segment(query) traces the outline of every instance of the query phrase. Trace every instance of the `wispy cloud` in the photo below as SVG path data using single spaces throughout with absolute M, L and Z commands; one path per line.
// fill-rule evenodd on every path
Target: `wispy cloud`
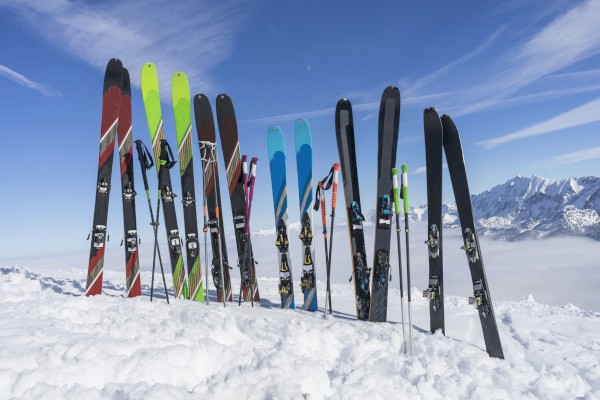
M 555 157 L 552 159 L 553 163 L 558 164 L 572 164 L 584 161 L 600 158 L 600 147 L 594 147 L 578 151 L 566 153 Z
M 37 91 L 46 96 L 57 96 L 61 95 L 61 92 L 48 85 L 44 83 L 39 83 L 33 81 L 21 74 L 5 66 L 0 64 L 0 75 L 5 77 L 15 82 L 20 85 Z
M 583 125 L 598 121 L 600 121 L 600 98 L 599 98 L 557 116 L 546 121 L 532 125 L 528 127 L 509 134 L 477 142 L 475 143 L 489 149 L 502 144 L 517 140 L 534 136 L 542 135 L 564 129 Z
M 230 56 L 234 46 L 234 40 L 251 10 L 241 1 L 216 3 L 206 0 L 173 2 L 166 0 L 153 1 L 150 6 L 147 2 L 131 1 L 115 1 L 90 3 L 74 0 L 0 0 L 0 6 L 10 10 L 34 27 L 34 31 L 57 47 L 103 72 L 109 58 L 118 57 L 130 70 L 133 85 L 138 85 L 141 67 L 145 62 L 152 61 L 157 65 L 160 82 L 170 82 L 172 74 L 177 71 L 184 71 L 188 76 L 193 91 L 210 91 L 215 89 L 210 76 L 211 69 Z
M 466 62 L 485 52 L 497 39 L 506 27 L 502 27 L 497 30 L 473 50 L 438 69 L 432 73 L 417 80 L 409 86 L 409 88 L 404 92 L 411 95 L 420 89 L 428 86 L 438 80 L 449 72 L 453 68 Z

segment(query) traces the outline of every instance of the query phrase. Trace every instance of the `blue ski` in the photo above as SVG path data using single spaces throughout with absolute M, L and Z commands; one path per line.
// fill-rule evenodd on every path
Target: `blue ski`
M 312 210 L 311 206 L 313 201 L 312 182 L 312 141 L 310 128 L 308 122 L 304 119 L 300 118 L 295 121 L 295 127 L 294 131 L 299 194 L 300 213 L 301 221 L 301 230 L 299 236 L 302 242 L 303 266 L 301 278 L 301 287 L 304 297 L 304 303 L 302 309 L 310 311 L 317 311 L 318 307 L 317 300 L 314 258 L 314 249 L 312 243 L 313 236 L 312 227 Z
M 278 249 L 279 281 L 279 291 L 281 298 L 281 308 L 295 308 L 294 299 L 291 260 L 289 256 L 289 242 L 287 232 L 287 203 L 286 180 L 286 156 L 283 135 L 279 127 L 273 126 L 268 129 L 267 138 L 273 198 L 276 229 L 276 245 Z

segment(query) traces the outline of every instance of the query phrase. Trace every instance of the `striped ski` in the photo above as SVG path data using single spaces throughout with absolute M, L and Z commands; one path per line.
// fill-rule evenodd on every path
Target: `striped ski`
M 155 159 L 159 182 L 158 194 L 162 202 L 166 230 L 173 277 L 175 298 L 188 298 L 188 289 L 184 270 L 181 241 L 177 224 L 174 201 L 175 196 L 172 190 L 169 168 L 173 166 L 175 162 L 171 159 L 168 145 L 164 137 L 164 132 L 160 99 L 157 74 L 154 64 L 146 63 L 143 67 L 141 74 L 141 86 L 147 121 Z
M 286 181 L 286 156 L 283 135 L 279 127 L 273 126 L 268 129 L 267 139 L 273 197 L 275 221 L 276 227 L 276 245 L 278 249 L 279 281 L 279 291 L 281 298 L 281 308 L 289 309 L 295 309 L 293 286 L 293 278 L 291 264 L 291 259 L 289 255 L 289 243 L 287 231 L 287 204 Z
M 193 168 L 191 120 L 191 109 L 189 85 L 186 75 L 181 72 L 176 72 L 172 78 L 172 99 L 178 147 L 178 155 L 181 179 L 185 234 L 185 244 L 186 250 L 190 299 L 202 302 L 204 301 L 204 286 L 202 278 L 202 270 L 200 260 L 200 250 L 198 230 L 198 226 Z
M 248 239 L 246 232 L 246 205 L 242 177 L 242 167 L 237 125 L 234 108 L 230 97 L 225 94 L 219 94 L 216 103 L 217 118 L 225 164 L 230 199 L 238 254 L 238 267 L 240 267 L 242 295 L 243 301 L 250 301 L 252 295 L 255 302 L 260 301 L 252 248 L 251 243 L 247 243 Z
M 113 160 L 121 97 L 123 70 L 121 61 L 117 59 L 111 59 L 108 63 L 104 78 L 100 145 L 99 152 L 98 175 L 96 190 L 96 196 L 92 230 L 90 234 L 91 244 L 85 296 L 98 295 L 102 293 L 102 283 L 105 245 L 107 234 L 106 230 Z
M 299 237 L 302 241 L 303 267 L 301 279 L 301 287 L 304 297 L 304 303 L 302 309 L 310 311 L 317 311 L 318 308 L 315 271 L 312 222 L 312 204 L 313 200 L 312 181 L 312 141 L 310 128 L 306 119 L 298 118 L 295 123 L 294 132 L 298 181 L 301 225 L 301 231 Z
M 222 253 L 223 265 L 223 271 L 227 296 L 227 301 L 232 301 L 232 294 L 230 272 L 228 260 L 221 207 L 220 186 L 218 176 L 218 161 L 217 152 L 214 152 L 215 162 L 207 163 L 211 156 L 208 152 L 209 148 L 200 146 L 201 152 L 205 182 L 204 190 L 207 203 L 208 228 L 210 233 L 212 253 L 211 273 L 217 292 L 217 301 L 223 301 L 223 294 L 220 273 L 220 263 L 219 254 Z M 194 110 L 197 134 L 199 141 L 209 142 L 216 146 L 216 134 L 213 113 L 208 97 L 202 94 L 198 94 L 194 96 Z M 219 236 L 221 244 L 221 251 L 219 251 Z M 213 181 L 215 175 L 217 179 Z
M 141 295 L 141 288 L 138 253 L 138 247 L 139 239 L 137 231 L 135 207 L 135 200 L 133 160 L 132 134 L 131 91 L 130 78 L 127 69 L 123 69 L 122 90 L 120 104 L 119 120 L 117 130 L 119 150 L 121 182 L 123 206 L 124 228 L 124 237 L 122 242 L 125 246 L 126 268 L 126 293 L 127 297 L 135 297 Z

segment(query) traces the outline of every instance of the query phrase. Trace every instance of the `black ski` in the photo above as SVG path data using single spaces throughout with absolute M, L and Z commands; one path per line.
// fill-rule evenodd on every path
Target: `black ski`
M 428 248 L 429 270 L 429 280 L 428 288 L 423 291 L 423 296 L 429 299 L 430 317 L 430 329 L 432 333 L 440 328 L 445 335 L 444 317 L 443 286 L 442 232 L 442 158 L 443 136 L 442 125 L 437 111 L 433 108 L 424 109 L 424 127 L 426 159 L 427 193 L 428 210 L 428 236 L 426 242 Z
M 222 258 L 227 301 L 232 301 L 231 279 L 227 253 L 221 205 L 220 186 L 218 176 L 218 168 L 216 146 L 216 137 L 213 113 L 208 97 L 202 94 L 196 94 L 194 98 L 194 110 L 197 133 L 199 142 L 208 142 L 213 145 L 200 145 L 204 174 L 206 178 L 204 190 L 207 203 L 208 227 L 210 234 L 212 253 L 211 273 L 217 292 L 217 301 L 223 301 L 220 266 L 221 262 L 220 253 Z M 220 239 L 221 251 L 219 251 L 219 235 Z M 215 158 L 213 162 L 208 161 L 214 156 Z M 214 154 L 209 154 L 214 148 Z M 213 181 L 213 175 L 217 178 Z
M 474 295 L 469 299 L 470 303 L 475 305 L 478 311 L 483 332 L 486 349 L 490 357 L 504 358 L 490 293 L 487 281 L 478 238 L 476 231 L 462 148 L 458 131 L 452 119 L 444 114 L 441 119 L 443 128 L 443 144 L 456 202 L 464 244 L 463 248 L 466 252 L 473 284 Z
M 349 235 L 351 244 L 352 268 L 352 277 L 354 281 L 357 317 L 360 321 L 369 319 L 370 295 L 370 269 L 367 264 L 363 227 L 364 217 L 361 211 L 361 207 L 356 160 L 352 108 L 349 100 L 342 99 L 337 102 L 335 118 L 336 135 L 343 180 Z
M 216 105 L 217 119 L 226 169 L 227 178 L 238 254 L 238 266 L 240 270 L 243 301 L 260 301 L 255 269 L 255 263 L 252 248 L 246 233 L 246 206 L 243 186 L 240 150 L 237 125 L 234 108 L 230 97 L 226 94 L 217 95 Z
M 378 139 L 377 197 L 376 202 L 376 222 L 372 287 L 371 292 L 370 321 L 377 322 L 387 322 L 387 302 L 390 273 L 390 255 L 392 211 L 392 192 L 393 188 L 392 175 L 392 168 L 395 168 L 398 137 L 400 108 L 400 93 L 397 87 L 390 86 L 385 89 L 382 95 L 379 114 Z

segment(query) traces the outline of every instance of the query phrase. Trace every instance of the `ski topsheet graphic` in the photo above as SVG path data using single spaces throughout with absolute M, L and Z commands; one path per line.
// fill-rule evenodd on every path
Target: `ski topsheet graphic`
M 260 301 L 253 253 L 246 227 L 246 205 L 242 177 L 242 166 L 238 136 L 237 123 L 234 109 L 230 96 L 221 93 L 217 98 L 216 106 L 217 110 L 217 118 L 226 169 L 227 178 L 238 254 L 238 264 L 241 276 L 242 298 L 246 301 Z
M 105 74 L 104 80 L 100 144 L 97 182 L 96 187 L 96 196 L 92 230 L 90 234 L 91 243 L 86 290 L 86 296 L 101 294 L 103 273 L 105 245 L 107 238 L 107 221 L 112 169 L 121 97 L 123 74 L 123 69 L 121 61 L 117 59 L 111 59 L 108 63 Z
M 222 280 L 224 280 L 227 301 L 232 301 L 231 280 L 227 252 L 221 206 L 220 185 L 218 176 L 218 160 L 216 148 L 216 134 L 213 113 L 208 97 L 202 94 L 196 94 L 194 98 L 194 111 L 197 131 L 203 165 L 204 183 L 204 194 L 206 198 L 208 227 L 210 235 L 212 254 L 211 273 L 217 292 L 217 301 L 223 301 L 223 289 Z M 223 278 L 221 278 L 221 263 L 223 267 Z
M 138 253 L 138 246 L 139 240 L 136 221 L 134 180 L 133 163 L 132 128 L 131 103 L 131 91 L 130 78 L 127 69 L 123 69 L 123 80 L 120 104 L 120 109 L 117 132 L 118 140 L 123 208 L 124 230 L 124 236 L 122 242 L 124 244 L 126 261 L 126 289 L 127 297 L 141 296 L 141 288 Z
M 190 299 L 197 301 L 204 301 L 204 289 L 200 259 L 200 249 L 196 205 L 196 201 L 193 169 L 191 119 L 191 111 L 190 92 L 187 77 L 183 72 L 176 72 L 172 78 L 172 98 L 177 140 L 179 164 L 180 169 L 185 232 L 185 246 L 187 258 L 188 278 Z
M 295 123 L 294 133 L 299 194 L 300 214 L 301 228 L 299 236 L 302 243 L 302 264 L 301 287 L 304 297 L 304 303 L 302 309 L 310 311 L 317 311 L 318 307 L 316 285 L 313 242 L 312 211 L 311 205 L 313 201 L 312 178 L 312 141 L 310 128 L 308 122 L 304 119 L 297 119 Z
M 164 132 L 157 74 L 154 64 L 148 63 L 143 66 L 141 77 L 141 87 L 148 126 L 154 155 L 158 174 L 159 188 L 158 190 L 162 205 L 173 277 L 175 298 L 188 298 L 189 296 L 184 267 L 182 243 L 177 223 L 174 200 L 176 196 L 173 192 L 170 175 L 170 170 L 175 164 L 172 151 L 164 137 Z
M 291 264 L 291 259 L 289 253 L 289 244 L 287 228 L 287 197 L 286 174 L 286 156 L 283 135 L 279 127 L 273 126 L 268 129 L 267 138 L 273 198 L 276 232 L 276 246 L 278 250 L 279 282 L 279 291 L 281 299 L 281 308 L 295 308 L 293 285 L 293 278 Z

